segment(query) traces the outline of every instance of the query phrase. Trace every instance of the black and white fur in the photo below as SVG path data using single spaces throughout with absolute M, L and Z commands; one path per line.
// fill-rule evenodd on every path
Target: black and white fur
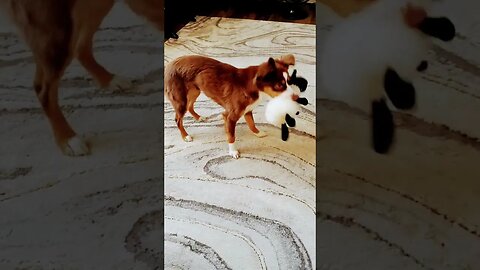
M 296 76 L 297 70 L 294 70 L 287 81 L 288 87 L 281 95 L 272 99 L 266 104 L 265 115 L 268 122 L 276 126 L 281 127 L 281 137 L 283 141 L 287 141 L 289 136 L 289 127 L 296 127 L 296 121 L 294 117 L 300 113 L 300 105 L 308 105 L 308 100 L 303 97 L 299 97 L 295 100 L 291 99 L 293 95 L 298 95 L 306 90 L 308 82 L 305 78 Z
M 378 153 L 387 153 L 392 145 L 394 137 L 394 127 L 393 116 L 387 103 L 389 99 L 394 107 L 401 110 L 409 110 L 414 108 L 416 104 L 415 88 L 413 82 L 419 72 L 426 70 L 428 66 L 427 53 L 432 43 L 430 36 L 447 42 L 455 37 L 455 27 L 449 19 L 443 17 L 437 18 L 427 17 L 415 28 L 409 27 L 404 20 L 402 10 L 409 4 L 428 9 L 430 1 L 426 0 L 379 0 L 360 12 L 351 16 L 335 27 L 326 38 L 320 58 L 320 76 L 327 98 L 345 102 L 352 106 L 370 112 L 372 116 L 372 142 L 374 150 Z

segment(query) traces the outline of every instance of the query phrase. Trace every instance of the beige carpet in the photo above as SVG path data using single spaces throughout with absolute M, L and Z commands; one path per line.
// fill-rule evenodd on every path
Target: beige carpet
M 49 125 L 41 110 L 32 86 L 34 67 L 30 52 L 14 32 L 13 27 L 0 16 L 0 262 L 0 269 L 151 269 L 161 266 L 161 225 L 163 213 L 159 214 L 163 200 L 161 192 L 162 178 L 161 164 L 162 160 L 160 133 L 163 129 L 160 124 L 163 77 L 162 44 L 162 33 L 157 32 L 125 7 L 123 3 L 118 3 L 108 16 L 95 38 L 94 49 L 98 61 L 111 71 L 138 80 L 130 91 L 114 93 L 98 89 L 78 62 L 69 67 L 61 84 L 60 103 L 73 127 L 92 144 L 92 156 L 74 158 L 62 156 L 54 144 Z M 159 244 L 151 246 L 151 242 Z
M 182 140 L 175 124 L 171 104 L 165 101 L 165 227 L 166 269 L 315 269 L 315 68 L 315 26 L 274 22 L 198 17 L 196 22 L 188 24 L 179 33 L 179 40 L 168 40 L 165 45 L 165 56 L 166 62 L 185 54 L 201 54 L 241 67 L 258 64 L 265 61 L 271 56 L 275 57 L 292 52 L 297 58 L 298 74 L 309 79 L 309 86 L 305 94 L 311 102 L 297 119 L 298 128 L 286 143 L 280 139 L 280 130 L 266 123 L 263 116 L 264 106 L 254 109 L 254 116 L 260 129 L 268 133 L 266 138 L 257 138 L 248 129 L 242 119 L 237 128 L 237 145 L 242 157 L 236 161 L 226 154 L 228 149 L 221 117 L 222 108 L 209 100 L 202 94 L 196 104 L 197 112 L 208 119 L 205 123 L 197 123 L 187 114 L 184 125 L 194 141 L 188 144 Z
M 430 56 L 430 67 L 417 83 L 418 111 L 410 115 L 402 113 L 395 116 L 398 127 L 395 147 L 390 155 L 377 155 L 370 149 L 369 120 L 366 114 L 353 109 L 340 102 L 318 99 L 317 106 L 320 125 L 326 137 L 319 141 L 317 176 L 319 193 L 317 197 L 319 216 L 317 220 L 319 243 L 318 269 L 477 269 L 480 255 L 480 171 L 480 126 L 478 120 L 480 114 L 479 83 L 479 21 L 475 11 L 480 7 L 473 1 L 444 1 L 434 12 L 449 16 L 457 26 L 458 36 L 454 43 L 444 44 L 438 42 Z M 319 45 L 321 50 L 322 39 L 340 19 L 325 6 L 318 5 L 317 12 Z M 323 98 L 320 84 L 317 90 L 318 98 Z M 316 61 L 322 61 L 320 54 Z

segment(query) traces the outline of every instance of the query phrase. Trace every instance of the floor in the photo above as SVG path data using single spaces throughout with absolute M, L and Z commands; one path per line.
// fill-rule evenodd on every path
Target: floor
M 265 122 L 263 105 L 254 110 L 257 126 L 269 135 L 264 138 L 257 138 L 248 129 L 242 119 L 237 127 L 237 146 L 242 156 L 237 161 L 228 156 L 221 113 L 223 109 L 202 95 L 197 102 L 196 109 L 199 114 L 208 118 L 205 123 L 197 123 L 187 114 L 185 124 L 187 130 L 194 139 L 190 144 L 182 141 L 176 126 L 171 105 L 166 100 L 165 107 L 165 269 L 315 269 L 315 121 L 315 27 L 311 25 L 210 17 L 197 17 L 197 21 L 186 26 L 180 31 L 178 40 L 170 39 L 165 44 L 165 55 L 166 63 L 179 56 L 189 54 L 202 54 L 240 67 L 244 67 L 266 61 L 270 55 L 274 57 L 291 52 L 297 57 L 298 74 L 310 80 L 305 96 L 312 102 L 302 112 L 297 122 L 298 128 L 286 143 L 281 140 L 280 130 Z
M 480 201 L 480 170 L 478 166 L 480 158 L 480 126 L 477 119 L 480 114 L 479 83 L 480 54 L 478 49 L 479 39 L 479 20 L 474 10 L 478 10 L 479 4 L 473 1 L 445 1 L 435 8 L 434 13 L 448 15 L 456 25 L 458 32 L 457 39 L 449 44 L 437 43 L 431 53 L 431 66 L 417 84 L 419 109 L 413 114 L 395 113 L 398 127 L 396 146 L 390 155 L 377 155 L 371 150 L 369 142 L 369 119 L 367 114 L 350 107 L 340 101 L 329 100 L 322 96 L 321 80 L 317 90 L 317 109 L 321 132 L 325 136 L 318 141 L 317 160 L 317 204 L 319 215 L 317 219 L 318 243 L 318 269 L 477 269 L 480 252 L 480 215 L 478 209 Z M 325 5 L 319 3 L 317 7 L 319 50 L 322 45 L 322 39 L 341 18 Z M 336 7 L 340 15 L 349 11 Z M 322 61 L 319 54 L 317 61 Z
M 118 3 L 106 19 L 95 39 L 95 53 L 99 61 L 112 71 L 137 80 L 133 89 L 123 92 L 110 92 L 98 89 L 78 62 L 69 67 L 61 84 L 60 99 L 67 117 L 78 132 L 85 136 L 92 146 L 92 156 L 72 158 L 62 156 L 54 144 L 49 126 L 40 108 L 32 87 L 34 67 L 30 52 L 13 32 L 13 27 L 0 17 L 0 101 L 2 105 L 0 112 L 0 241 L 0 269 L 153 269 L 161 266 L 161 246 L 151 244 L 162 241 L 161 223 L 163 219 L 161 185 L 163 154 L 158 150 L 162 145 L 160 138 L 163 128 L 159 122 L 162 111 L 163 60 L 162 33 L 158 33 L 126 8 L 122 3 Z

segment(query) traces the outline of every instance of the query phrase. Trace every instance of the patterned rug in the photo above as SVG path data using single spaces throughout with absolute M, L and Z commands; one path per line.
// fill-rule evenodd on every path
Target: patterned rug
M 477 119 L 480 114 L 479 84 L 480 79 L 479 31 L 479 20 L 474 11 L 480 7 L 475 1 L 468 2 L 446 1 L 436 9 L 435 13 L 449 16 L 456 25 L 458 32 L 456 40 L 448 45 L 438 42 L 430 54 L 430 67 L 417 83 L 418 111 L 412 114 L 396 113 L 395 120 L 398 126 L 395 148 L 391 154 L 384 156 L 375 154 L 371 149 L 370 144 L 368 115 L 339 102 L 323 99 L 321 81 L 317 90 L 318 98 L 317 105 L 320 127 L 325 136 L 319 143 L 317 178 L 319 192 L 317 198 L 319 216 L 317 220 L 319 244 L 318 269 L 477 269 L 480 252 L 480 215 L 478 209 L 480 201 L 480 142 L 480 126 Z M 319 4 L 317 8 L 319 49 L 322 45 L 322 39 L 340 19 L 327 7 Z M 322 61 L 320 55 L 316 61 Z
M 166 63 L 179 56 L 190 54 L 199 54 L 215 58 L 238 67 L 260 64 L 269 58 L 291 53 L 296 55 L 298 74 L 309 79 L 309 85 L 305 95 L 311 103 L 301 113 L 297 121 L 298 127 L 286 143 L 281 140 L 279 129 L 266 123 L 263 105 L 254 109 L 254 116 L 259 128 L 268 133 L 267 137 L 257 138 L 248 129 L 243 119 L 238 123 L 236 136 L 241 158 L 235 161 L 228 154 L 221 113 L 223 109 L 202 94 L 196 104 L 196 111 L 207 118 L 206 123 L 196 123 L 188 113 L 185 119 L 185 128 L 194 139 L 190 144 L 183 141 L 175 124 L 173 111 L 169 101 L 165 101 L 165 248 L 165 269 L 315 269 L 315 66 L 315 26 L 274 22 L 204 17 L 198 17 L 196 22 L 188 24 L 180 31 L 178 40 L 170 40 L 165 43 L 165 57 Z
M 36 98 L 32 83 L 34 68 L 31 53 L 6 21 L 0 18 L 0 202 L 0 269 L 152 269 L 163 266 L 160 261 L 162 244 L 161 225 L 163 214 L 158 215 L 152 226 L 149 222 L 161 209 L 163 197 L 161 193 L 162 177 L 161 165 L 162 159 L 160 134 L 163 130 L 160 124 L 163 77 L 162 45 L 163 33 L 158 33 L 126 8 L 123 3 L 118 3 L 107 17 L 95 38 L 94 51 L 99 62 L 111 71 L 137 80 L 133 89 L 123 92 L 110 92 L 98 89 L 83 68 L 76 61 L 69 67 L 60 87 L 60 101 L 67 118 L 80 135 L 84 135 L 93 148 L 90 156 L 73 158 L 62 156 L 54 143 L 50 128 Z M 151 248 L 151 242 L 159 243 Z

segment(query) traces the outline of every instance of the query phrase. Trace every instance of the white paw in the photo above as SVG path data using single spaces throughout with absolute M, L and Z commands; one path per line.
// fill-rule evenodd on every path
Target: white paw
M 69 139 L 67 143 L 63 145 L 62 150 L 65 155 L 72 156 L 82 156 L 90 154 L 90 151 L 88 146 L 84 140 L 77 135 Z
M 267 133 L 263 131 L 259 131 L 258 133 L 254 133 L 255 136 L 259 138 L 262 138 L 267 136 L 268 135 Z
M 132 83 L 132 79 L 130 78 L 125 77 L 117 75 L 114 75 L 113 79 L 111 80 L 109 86 L 106 88 L 111 91 L 126 90 L 131 88 L 133 84 Z
M 239 151 L 235 150 L 231 150 L 230 149 L 229 154 L 232 158 L 237 159 L 240 157 Z
M 235 159 L 238 159 L 240 155 L 234 143 L 229 143 L 229 155 Z
M 184 141 L 187 142 L 192 142 L 193 140 L 193 139 L 190 135 L 186 135 L 188 136 L 184 137 Z

